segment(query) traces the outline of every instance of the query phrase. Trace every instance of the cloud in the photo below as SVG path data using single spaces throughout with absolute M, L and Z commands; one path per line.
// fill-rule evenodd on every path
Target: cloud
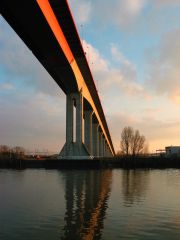
M 111 57 L 112 58 L 108 60 L 101 55 L 99 51 L 90 44 L 83 40 L 83 46 L 86 53 L 86 56 L 93 74 L 98 90 L 101 92 L 101 96 L 105 98 L 109 94 L 114 91 L 114 95 L 118 90 L 118 94 L 124 94 L 133 97 L 143 97 L 147 98 L 149 97 L 142 84 L 138 83 L 137 75 L 137 71 L 135 65 L 125 58 L 125 56 L 120 52 L 115 44 L 111 44 L 110 49 Z M 116 68 L 114 65 L 112 66 L 111 62 L 115 62 Z
M 122 73 L 126 81 L 136 81 L 137 79 L 137 71 L 135 65 L 132 63 L 126 58 L 125 57 L 118 49 L 118 47 L 114 44 L 112 44 L 111 47 L 111 53 L 113 61 L 114 61 L 118 63 L 120 68 L 121 68 Z
M 84 49 L 84 51 L 86 55 L 87 60 L 94 73 L 102 72 L 103 71 L 107 72 L 109 67 L 108 65 L 109 65 L 108 61 L 104 58 L 103 58 L 98 50 L 86 41 L 84 40 L 82 40 L 82 45 Z
M 134 1 L 128 0 L 124 1 L 120 0 L 114 0 L 113 2 L 108 0 L 100 0 L 93 4 L 93 12 L 97 17 L 102 24 L 103 22 L 103 25 L 111 23 L 112 24 L 120 27 L 131 25 L 141 12 L 144 6 L 145 1 L 143 0 L 132 0 Z
M 104 25 L 109 24 L 109 23 L 114 24 L 118 26 L 126 26 L 130 24 L 132 24 L 135 19 L 141 12 L 144 6 L 145 6 L 146 0 L 125 0 L 127 1 L 119 0 L 115 0 L 111 1 L 107 0 L 100 0 L 96 1 L 88 0 L 70 0 L 69 2 L 75 16 L 76 22 L 79 24 L 85 24 L 95 17 L 98 18 L 99 22 L 100 23 Z
M 0 83 L 0 91 L 3 90 L 8 90 L 6 91 L 11 90 L 15 88 L 13 85 L 14 84 L 9 83 Z
M 145 136 L 146 138 L 147 143 L 149 143 L 149 149 L 154 152 L 158 149 L 164 149 L 166 145 L 167 146 L 171 145 L 175 145 L 179 142 L 180 130 L 180 121 L 175 119 L 171 121 L 165 120 L 159 120 L 154 116 L 146 116 L 145 114 L 143 118 L 142 118 L 126 112 L 120 112 L 122 113 L 111 114 L 111 116 L 107 117 L 107 119 L 111 118 L 111 119 L 108 124 L 113 141 L 116 150 L 117 152 L 120 148 L 120 141 L 121 133 L 124 127 L 126 126 L 130 126 L 134 128 L 139 130 L 141 134 Z
M 161 6 L 159 7 L 164 6 L 168 6 L 166 5 L 173 6 L 180 5 L 180 0 L 153 0 L 153 4 L 157 6 Z
M 84 50 L 94 77 L 95 83 L 97 87 L 106 117 L 109 128 L 113 141 L 116 151 L 119 147 L 120 135 L 123 127 L 127 125 L 135 126 L 140 126 L 141 120 L 141 114 L 135 114 L 134 109 L 134 105 L 138 104 L 137 110 L 139 107 L 139 100 L 144 103 L 149 99 L 149 95 L 142 84 L 138 82 L 137 75 L 137 71 L 135 65 L 131 62 L 119 51 L 118 47 L 114 44 L 109 45 L 110 57 L 108 60 L 100 54 L 98 50 L 90 44 L 85 41 L 83 41 Z M 116 64 L 112 64 L 113 61 Z
M 141 125 L 137 125 L 142 131 L 146 137 L 150 144 L 150 149 L 152 149 L 154 151 L 159 148 L 164 149 L 166 145 L 167 146 L 173 145 L 177 145 L 179 141 L 180 131 L 180 122 L 178 119 L 176 122 L 175 118 L 173 121 L 164 120 L 160 120 L 149 118 L 144 118 L 140 124 Z
M 59 152 L 65 141 L 65 95 L 55 82 L 41 65 L 31 52 L 1 16 L 0 18 L 0 144 L 21 145 L 28 149 L 44 148 Z
M 64 112 L 65 101 L 54 99 L 50 97 L 48 99 L 46 94 L 40 93 L 34 94 L 28 97 L 25 92 L 24 94 L 11 94 L 5 98 L 0 97 L 0 144 L 5 144 L 14 146 L 19 145 L 24 147 L 30 150 L 39 149 L 45 148 L 55 152 L 59 152 L 64 143 L 65 139 L 65 110 Z
M 161 40 L 158 46 L 149 50 L 147 53 L 148 55 L 148 78 L 147 82 L 149 86 L 156 94 L 168 96 L 171 100 L 179 104 L 180 104 L 180 93 L 179 82 L 180 70 L 179 66 L 180 58 L 180 29 L 176 29 L 169 32 L 164 35 Z
M 87 0 L 86 1 L 84 0 L 69 0 L 69 3 L 72 9 L 73 14 L 75 18 L 77 24 L 84 24 L 88 22 L 90 20 L 92 12 L 92 6 L 91 1 Z
M 0 16 L 0 61 L 1 69 L 5 72 L 5 76 L 1 80 L 5 84 L 9 84 L 14 85 L 14 79 L 16 79 L 16 86 L 18 82 L 21 87 L 24 85 L 30 88 L 35 90 L 33 91 L 45 93 L 53 97 L 57 97 L 63 96 L 62 92 L 55 82 L 27 47 L 17 35 L 10 27 L 6 21 Z
M 133 116 L 124 112 L 115 112 L 117 113 L 112 113 L 107 115 L 107 119 L 108 125 L 112 139 L 114 146 L 114 147 L 117 152 L 120 148 L 120 140 L 122 129 L 126 126 L 131 126 L 136 125 L 137 121 L 137 119 Z
M 139 14 L 139 13 L 143 8 L 146 1 L 144 0 L 138 0 L 130 1 L 132 0 L 128 0 L 123 2 L 120 4 L 124 4 L 124 8 L 128 10 L 127 11 L 134 15 Z
M 86 24 L 94 18 L 98 19 L 98 23 L 104 26 L 111 24 L 120 27 L 127 27 L 134 24 L 143 11 L 145 7 L 149 5 L 155 7 L 155 9 L 164 7 L 169 6 L 180 6 L 180 0 L 110 0 L 112 1 L 106 0 L 99 0 L 95 1 L 91 0 L 70 0 L 69 3 L 75 17 L 77 24 Z
M 91 0 L 70 0 L 70 6 L 77 22 L 79 26 L 82 25 L 88 26 L 88 24 L 94 24 L 90 33 L 98 31 L 102 32 L 113 27 L 113 30 L 129 33 L 132 37 L 142 35 L 142 33 L 146 32 L 151 35 L 153 34 L 156 35 L 165 31 L 172 24 L 177 26 L 177 22 L 179 21 L 178 11 L 174 7 L 180 7 L 180 0 L 110 0 L 99 0 L 95 1 Z M 87 28 L 82 28 L 78 30 L 80 31 L 83 39 L 83 31 Z M 177 12 L 174 14 L 175 10 Z

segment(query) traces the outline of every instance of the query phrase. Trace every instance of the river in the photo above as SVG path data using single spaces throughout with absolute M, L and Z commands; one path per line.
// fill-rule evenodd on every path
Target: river
M 180 170 L 124 170 L 120 169 L 110 170 L 39 170 L 32 169 L 22 170 L 8 170 L 0 169 L 0 240 L 72 240 L 85 240 L 100 239 L 104 240 L 129 239 L 152 239 L 180 240 Z

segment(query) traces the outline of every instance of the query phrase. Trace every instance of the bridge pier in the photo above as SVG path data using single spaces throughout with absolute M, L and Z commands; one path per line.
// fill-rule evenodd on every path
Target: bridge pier
M 103 133 L 101 133 L 101 157 L 105 156 L 104 155 L 104 146 L 103 137 Z
M 70 143 L 73 142 L 73 107 L 74 103 L 72 99 L 71 95 L 67 95 L 66 100 L 66 143 Z
M 102 156 L 105 157 L 105 139 L 103 134 L 102 143 Z
M 85 145 L 87 148 L 91 156 L 92 154 L 93 156 L 92 145 L 92 130 L 93 132 L 92 125 L 92 117 L 93 111 L 91 110 L 86 110 L 88 111 L 84 111 L 84 141 Z
M 99 156 L 99 129 L 98 131 L 99 127 L 99 124 L 97 123 L 93 123 L 92 127 L 93 133 L 92 131 L 93 139 L 93 144 L 92 142 L 93 146 L 92 148 L 93 150 L 93 155 L 97 157 Z
M 105 157 L 109 157 L 109 148 L 107 142 L 105 142 Z
M 112 157 L 112 154 L 108 146 L 107 155 L 108 157 Z
M 106 157 L 109 157 L 109 148 L 107 142 L 106 145 Z
M 59 155 L 59 158 L 68 159 L 85 159 L 90 158 L 90 154 L 86 147 L 85 146 L 82 140 L 83 140 L 83 97 L 81 93 L 73 93 L 71 94 L 67 94 L 66 99 L 66 142 L 61 151 Z M 74 126 L 74 106 L 76 107 L 76 126 Z M 76 128 L 76 139 L 74 139 L 74 127 Z
M 66 94 L 66 142 L 61 151 L 59 155 L 59 159 L 89 159 L 93 157 L 91 156 L 98 157 L 106 157 L 110 155 L 110 151 L 106 141 L 103 133 L 95 116 L 90 108 L 84 107 L 84 100 L 81 92 L 77 93 Z M 74 106 L 76 109 L 76 114 L 74 117 Z M 84 129 L 83 126 L 83 116 L 84 118 Z M 83 141 L 83 133 L 84 135 L 84 144 Z M 74 132 L 77 134 L 74 136 Z
M 102 157 L 103 157 L 103 133 L 101 132 L 99 132 L 99 156 Z

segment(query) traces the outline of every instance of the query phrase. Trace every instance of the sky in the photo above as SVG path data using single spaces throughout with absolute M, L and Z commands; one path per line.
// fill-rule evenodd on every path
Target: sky
M 170 145 L 180 145 L 180 41 L 180 0 L 68 0 L 79 33 L 86 56 L 96 84 L 115 149 L 119 152 L 121 131 L 126 126 L 131 126 L 145 136 L 148 143 L 150 152 L 154 152 L 158 149 L 162 149 Z M 4 19 L 0 15 L 0 145 L 5 144 L 11 146 L 22 146 L 31 151 L 38 151 L 60 152 L 65 140 L 65 95 L 31 52 Z

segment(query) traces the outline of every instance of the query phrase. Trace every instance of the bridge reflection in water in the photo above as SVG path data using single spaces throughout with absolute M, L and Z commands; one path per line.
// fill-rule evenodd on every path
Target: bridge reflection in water
M 112 170 L 98 171 L 92 171 L 68 171 L 64 172 L 65 188 L 66 211 L 65 216 L 65 225 L 63 231 L 61 231 L 63 234 L 60 239 L 65 240 L 65 239 L 82 240 L 101 239 L 101 236 L 104 224 L 103 222 L 105 218 L 106 210 L 108 206 L 108 200 L 111 190 Z

